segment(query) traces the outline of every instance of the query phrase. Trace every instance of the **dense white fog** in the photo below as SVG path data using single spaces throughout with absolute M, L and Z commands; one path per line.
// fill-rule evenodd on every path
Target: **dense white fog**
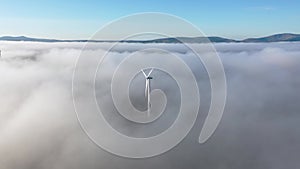
M 64 168 L 83 169 L 125 169 L 144 168 L 171 169 L 194 168 L 213 169 L 218 168 L 231 169 L 235 168 L 250 169 L 296 169 L 300 167 L 299 159 L 300 153 L 300 60 L 300 43 L 220 43 L 214 44 L 224 66 L 227 82 L 227 100 L 225 110 L 221 122 L 213 136 L 204 144 L 199 144 L 197 140 L 210 102 L 210 95 L 205 93 L 209 87 L 209 83 L 205 70 L 201 64 L 190 64 L 200 84 L 200 94 L 204 93 L 198 118 L 196 124 L 187 137 L 177 146 L 167 153 L 151 158 L 135 160 L 115 156 L 101 149 L 92 142 L 83 131 L 80 126 L 73 107 L 71 85 L 72 87 L 72 75 L 78 55 L 79 56 L 84 43 L 48 43 L 26 42 L 0 42 L 0 49 L 3 53 L 0 62 L 0 168 L 9 169 L 59 169 Z M 123 44 L 116 49 L 112 51 L 121 58 L 137 50 L 146 48 L 159 46 L 167 50 L 174 51 L 183 58 L 189 54 L 181 44 Z M 88 49 L 93 54 L 105 53 L 110 44 L 91 44 Z M 135 134 L 123 128 L 122 132 L 129 134 Z M 160 123 L 163 128 L 168 127 L 164 123 Z M 139 105 L 145 106 L 144 101 Z

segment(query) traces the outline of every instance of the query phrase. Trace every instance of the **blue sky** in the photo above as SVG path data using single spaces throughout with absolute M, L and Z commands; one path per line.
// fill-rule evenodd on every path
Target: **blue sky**
M 34 37 L 65 39 L 87 39 L 99 29 L 103 25 L 122 16 L 142 12 L 161 12 L 168 13 L 179 16 L 191 22 L 197 26 L 207 35 L 221 36 L 231 38 L 242 39 L 248 37 L 254 37 L 286 32 L 296 33 L 300 33 L 300 1 L 292 0 L 257 0 L 245 1 L 241 0 L 219 1 L 212 0 L 206 1 L 197 0 L 187 1 L 163 0 L 151 0 L 146 1 L 138 0 L 123 0 L 117 1 L 111 0 L 107 1 L 79 0 L 68 1 L 52 0 L 28 0 L 24 1 L 18 0 L 0 0 L 0 36 L 9 35 L 15 36 L 22 35 Z

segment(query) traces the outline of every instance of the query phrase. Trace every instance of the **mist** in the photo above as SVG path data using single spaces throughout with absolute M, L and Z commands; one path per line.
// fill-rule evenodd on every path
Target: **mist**
M 73 106 L 72 93 L 72 76 L 78 56 L 85 43 L 48 43 L 26 42 L 0 42 L 0 47 L 2 54 L 0 61 L 0 163 L 2 168 L 9 169 L 21 168 L 26 169 L 58 169 L 62 168 L 87 169 L 105 168 L 109 169 L 154 168 L 174 169 L 191 168 L 213 169 L 218 168 L 230 169 L 234 168 L 257 169 L 292 169 L 299 168 L 300 144 L 300 94 L 300 43 L 220 43 L 214 44 L 223 64 L 227 82 L 227 98 L 226 105 L 222 120 L 213 136 L 204 144 L 198 144 L 198 138 L 210 104 L 210 88 L 208 75 L 200 61 L 194 62 L 191 55 L 182 44 L 122 44 L 117 48 L 110 51 L 114 59 L 106 61 L 104 76 L 97 83 L 97 98 L 101 104 L 112 109 L 114 113 L 105 115 L 115 128 L 128 135 L 139 137 L 149 136 L 164 131 L 174 120 L 177 115 L 173 113 L 178 107 L 171 104 L 167 105 L 166 114 L 148 128 L 140 125 L 133 125 L 118 115 L 107 92 L 109 88 L 109 76 L 120 61 L 129 54 L 142 49 L 158 47 L 174 52 L 187 62 L 191 68 L 197 80 L 201 97 L 201 105 L 196 123 L 189 134 L 178 146 L 163 154 L 155 157 L 143 159 L 131 159 L 119 157 L 104 151 L 92 142 L 82 129 L 79 123 Z M 153 87 L 164 89 L 171 103 L 176 103 L 180 100 L 178 92 L 171 92 L 179 89 L 174 80 L 162 72 L 157 72 L 156 75 L 164 79 L 163 83 L 154 82 Z M 144 81 L 140 82 L 141 77 L 137 76 L 130 89 L 130 96 L 133 103 L 139 110 L 145 110 L 146 102 L 140 99 L 143 94 Z M 88 45 L 87 51 L 92 55 L 98 55 L 106 52 L 110 47 L 109 43 L 95 44 Z M 201 48 L 205 49 L 205 44 L 201 44 Z M 81 83 L 86 83 L 83 78 Z

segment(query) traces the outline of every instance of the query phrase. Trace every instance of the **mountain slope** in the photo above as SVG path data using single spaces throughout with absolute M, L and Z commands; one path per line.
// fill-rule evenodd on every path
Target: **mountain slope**
M 224 42 L 240 42 L 253 43 L 274 42 L 291 42 L 300 41 L 300 34 L 282 33 L 284 34 L 277 34 L 269 36 L 257 38 L 250 38 L 243 40 L 238 41 L 240 40 L 229 39 L 221 37 L 211 36 L 213 37 L 180 37 L 174 38 L 176 37 L 168 38 L 163 38 L 151 40 L 123 40 L 119 42 L 136 43 L 183 43 L 181 42 L 188 43 L 206 43 L 211 42 L 215 43 Z M 65 40 L 49 39 L 33 38 L 22 36 L 15 37 L 9 36 L 2 36 L 4 37 L 0 37 L 0 41 L 20 41 L 41 42 L 116 42 L 118 41 L 108 40 Z
M 23 36 L 11 37 L 13 36 L 2 36 L 4 37 L 0 37 L 0 40 L 3 41 L 28 41 L 43 42 L 58 42 L 61 40 L 49 39 L 45 39 L 31 38 Z
M 283 34 L 277 34 L 265 37 L 257 38 L 249 38 L 242 41 L 243 42 L 275 42 L 292 41 L 300 41 L 300 36 L 299 34 L 295 34 L 285 33 Z
M 145 41 L 145 42 L 150 43 L 183 43 L 181 42 L 188 43 L 208 43 L 209 41 L 212 42 L 236 42 L 235 40 L 223 38 L 221 37 L 206 37 L 179 37 L 177 38 L 167 38 L 157 39 Z

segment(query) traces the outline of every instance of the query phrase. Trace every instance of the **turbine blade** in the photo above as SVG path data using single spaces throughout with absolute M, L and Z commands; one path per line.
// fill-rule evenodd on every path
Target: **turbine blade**
M 141 70 L 143 74 L 145 77 L 146 79 L 147 77 L 147 76 L 145 72 L 143 71 L 145 70 Z
M 150 82 L 148 79 L 148 86 L 147 90 L 148 88 L 147 93 L 148 97 L 147 98 L 147 107 L 148 113 L 147 111 L 148 115 L 147 113 L 148 117 L 150 114 L 150 106 L 151 108 L 150 99 Z
M 152 74 L 153 69 L 152 67 L 147 76 L 147 77 L 150 76 L 151 72 Z
M 149 81 L 150 80 L 146 79 L 145 90 L 145 97 L 146 99 L 148 97 L 147 93 L 148 95 L 148 91 Z

